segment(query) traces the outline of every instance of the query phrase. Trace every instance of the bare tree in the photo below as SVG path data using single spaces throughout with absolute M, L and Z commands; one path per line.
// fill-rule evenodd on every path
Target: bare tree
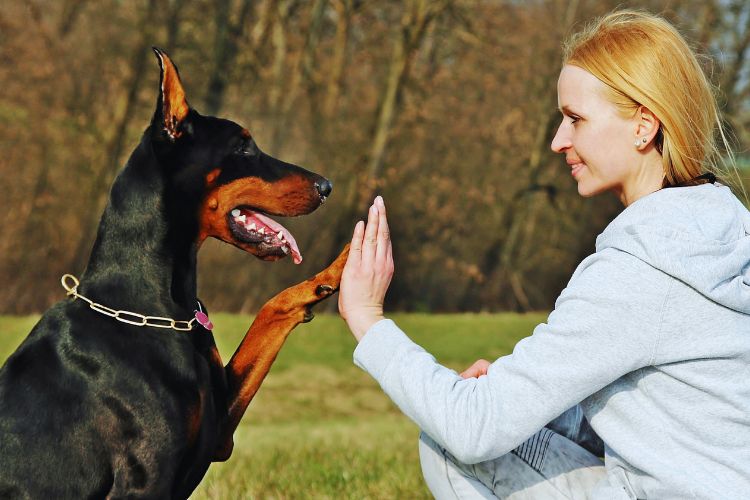
M 334 114 L 337 106 L 341 90 L 343 73 L 346 62 L 351 26 L 351 19 L 354 8 L 354 4 L 353 0 L 333 0 L 333 4 L 336 14 L 336 29 L 335 36 L 334 51 L 326 85 L 326 94 L 324 108 L 324 115 L 329 118 Z
M 621 207 L 614 198 L 581 199 L 562 159 L 548 150 L 558 119 L 554 90 L 560 63 L 560 43 L 571 23 L 584 23 L 619 6 L 615 0 L 543 0 L 535 2 L 491 2 L 475 0 L 383 0 L 375 3 L 358 0 L 183 0 L 122 2 L 118 0 L 8 0 L 0 11 L 0 186 L 5 202 L 0 225 L 9 237 L 0 241 L 0 273 L 6 284 L 0 291 L 0 312 L 31 312 L 60 299 L 59 274 L 81 271 L 112 179 L 153 113 L 156 74 L 149 46 L 155 44 L 174 52 L 183 75 L 189 80 L 197 109 L 229 116 L 250 128 L 262 148 L 325 175 L 335 183 L 333 195 L 322 208 L 306 217 L 285 221 L 306 256 L 300 267 L 285 261 L 265 265 L 226 245 L 207 243 L 201 254 L 201 292 L 213 310 L 254 310 L 274 293 L 336 256 L 376 191 L 387 199 L 398 269 L 388 297 L 390 307 L 429 311 L 548 309 L 580 260 L 592 251 L 595 237 Z M 673 0 L 632 0 L 626 5 L 663 13 L 693 42 L 710 50 L 718 64 L 707 69 L 723 96 L 721 103 L 743 164 L 750 139 L 750 34 L 750 4 L 737 0 Z
M 215 15 L 214 49 L 213 66 L 210 76 L 204 104 L 206 113 L 212 115 L 218 114 L 222 106 L 228 82 L 232 75 L 231 69 L 237 56 L 238 48 L 238 43 L 245 30 L 252 12 L 254 3 L 252 0 L 242 0 L 239 7 L 239 13 L 234 22 L 231 21 L 232 5 L 232 0 L 217 0 Z
M 122 158 L 129 125 L 132 121 L 138 95 L 138 91 L 142 83 L 145 71 L 153 57 L 149 48 L 154 38 L 154 26 L 153 22 L 158 4 L 156 0 L 149 0 L 142 14 L 141 36 L 131 55 L 131 64 L 132 70 L 130 79 L 126 86 L 126 95 L 124 111 L 115 124 L 114 132 L 106 148 L 106 164 L 96 172 L 89 194 L 86 198 L 90 201 L 84 212 L 85 216 L 81 230 L 81 234 L 78 245 L 71 259 L 70 269 L 81 270 L 89 256 L 90 249 L 93 243 L 101 213 L 105 206 L 108 196 L 108 187 L 111 183 L 115 175 L 122 165 Z

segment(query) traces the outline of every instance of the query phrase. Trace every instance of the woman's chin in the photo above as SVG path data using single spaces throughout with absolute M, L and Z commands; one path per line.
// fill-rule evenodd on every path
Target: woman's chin
M 589 198 L 597 195 L 606 190 L 596 186 L 592 186 L 584 181 L 579 181 L 577 186 L 579 195 L 585 198 Z
M 583 182 L 579 181 L 577 186 L 579 195 L 585 198 L 587 198 L 597 194 L 596 192 L 588 187 L 585 182 Z

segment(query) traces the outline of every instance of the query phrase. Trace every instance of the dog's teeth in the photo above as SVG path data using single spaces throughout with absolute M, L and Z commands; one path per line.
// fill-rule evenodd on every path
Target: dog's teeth
M 246 221 L 246 217 L 244 214 L 237 217 L 237 221 L 238 220 L 243 223 Z
M 255 223 L 251 223 L 248 227 L 249 230 L 253 230 L 254 232 L 256 230 L 256 226 Z
M 283 254 L 288 254 L 289 250 L 286 246 L 282 246 L 284 247 L 281 247 L 281 250 L 285 253 Z
M 281 231 L 279 231 L 277 235 L 280 240 L 283 240 L 284 238 L 283 232 Z
M 241 214 L 241 211 L 239 209 L 235 209 L 231 212 L 232 216 L 237 217 Z
M 257 231 L 261 234 L 265 234 L 265 231 L 263 227 L 262 227 Z

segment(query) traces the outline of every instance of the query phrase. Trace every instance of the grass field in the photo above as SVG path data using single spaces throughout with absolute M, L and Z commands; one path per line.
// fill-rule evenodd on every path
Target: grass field
M 339 317 L 320 315 L 311 323 L 299 326 L 289 339 L 237 431 L 233 456 L 227 462 L 213 465 L 192 498 L 196 499 L 297 498 L 430 498 L 420 474 L 417 450 L 418 429 L 396 409 L 371 378 L 352 363 L 353 339 Z M 405 314 L 392 317 L 415 340 L 445 365 L 460 371 L 478 358 L 493 359 L 509 352 L 519 339 L 530 334 L 534 326 L 546 318 L 542 314 L 450 315 L 419 315 Z M 249 317 L 214 313 L 215 336 L 224 360 L 228 358 L 251 322 Z M 37 317 L 0 317 L 0 363 L 4 361 L 36 322 Z

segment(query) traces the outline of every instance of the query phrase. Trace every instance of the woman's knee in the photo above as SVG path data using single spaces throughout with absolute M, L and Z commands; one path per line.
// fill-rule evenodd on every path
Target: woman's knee
M 419 438 L 419 456 L 422 473 L 426 484 L 435 498 L 451 498 L 452 489 L 448 475 L 447 460 L 444 449 L 437 444 L 432 438 L 423 432 L 421 432 Z
M 428 475 L 439 473 L 440 470 L 445 468 L 445 457 L 444 450 L 430 437 L 425 432 L 420 432 L 419 439 L 419 456 L 423 474 L 426 480 Z
M 490 488 L 484 485 L 474 474 L 474 467 L 464 464 L 458 463 L 453 456 L 426 434 L 422 432 L 419 439 L 419 451 L 421 468 L 426 484 L 435 498 L 440 500 L 449 499 L 482 499 L 495 498 Z

